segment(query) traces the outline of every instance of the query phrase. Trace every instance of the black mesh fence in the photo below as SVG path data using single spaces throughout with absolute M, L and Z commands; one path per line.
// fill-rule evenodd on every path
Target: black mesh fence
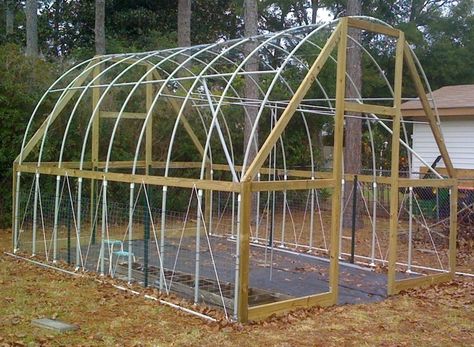
M 234 314 L 237 276 L 240 262 L 238 244 L 240 202 L 238 193 L 155 186 L 136 184 L 132 188 L 129 183 L 108 182 L 104 201 L 104 186 L 101 181 L 82 180 L 62 177 L 56 194 L 56 177 L 41 175 L 37 190 L 34 174 L 21 174 L 18 218 L 19 233 L 17 247 L 23 252 L 51 261 L 55 259 L 68 264 L 179 295 L 192 301 L 220 307 L 230 316 Z M 366 177 L 344 187 L 344 198 L 340 206 L 343 218 L 335 223 L 332 219 L 333 188 L 254 192 L 250 236 L 249 305 L 253 306 L 291 298 L 327 292 L 329 288 L 329 255 L 332 225 L 340 229 L 340 252 L 342 264 L 372 265 L 382 270 L 368 275 L 367 270 L 341 265 L 341 303 L 381 299 L 386 293 L 385 268 L 387 264 L 390 239 L 390 200 L 393 194 L 398 194 L 397 217 L 397 268 L 401 272 L 435 273 L 449 269 L 448 255 L 450 196 L 449 188 L 426 186 L 394 190 L 387 184 L 375 184 Z M 472 235 L 472 190 L 464 189 L 459 192 L 459 225 Z

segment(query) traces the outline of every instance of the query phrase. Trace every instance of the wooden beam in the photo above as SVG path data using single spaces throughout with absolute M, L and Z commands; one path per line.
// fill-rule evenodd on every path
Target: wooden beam
M 140 112 L 123 112 L 121 116 L 121 119 L 125 119 L 144 120 L 146 117 L 146 113 Z M 107 119 L 115 119 L 119 116 L 119 112 L 109 111 L 100 111 L 100 118 Z
M 252 192 L 263 191 L 273 191 L 296 190 L 305 190 L 325 188 L 330 188 L 334 187 L 335 181 L 332 179 L 316 179 L 314 180 L 309 179 L 305 180 L 293 180 L 271 181 L 265 181 L 253 182 L 252 187 Z
M 438 188 L 443 187 L 451 187 L 456 184 L 457 181 L 454 179 L 416 179 L 400 178 L 398 183 L 399 187 L 434 187 Z
M 456 178 L 456 174 L 448 152 L 442 136 L 441 131 L 426 95 L 425 89 L 419 75 L 409 47 L 407 43 L 405 43 L 404 56 L 407 67 L 412 80 L 414 82 L 415 88 L 419 97 L 429 123 L 431 129 L 444 163 L 447 169 L 450 178 Z
M 471 178 L 474 179 L 474 169 L 469 169 L 455 168 L 456 176 L 457 179 L 467 179 Z M 448 176 L 448 173 L 446 168 L 442 167 L 436 167 L 436 171 L 440 173 L 440 174 L 444 176 Z M 428 167 L 424 166 L 423 166 L 421 167 L 420 168 L 420 174 L 424 174 L 428 172 Z
M 332 199 L 330 244 L 329 255 L 330 260 L 329 269 L 329 286 L 331 294 L 332 303 L 337 304 L 339 290 L 338 286 L 339 282 L 339 252 L 341 207 L 342 191 L 342 183 L 343 175 L 342 171 L 343 159 L 344 111 L 346 80 L 346 75 L 347 39 L 348 27 L 347 18 L 343 18 L 340 23 L 340 38 L 338 46 L 337 55 L 336 94 L 336 104 L 334 130 L 333 165 L 332 177 L 335 182 Z
M 201 168 L 202 164 L 201 162 L 171 162 L 168 164 L 169 168 L 183 168 L 187 169 L 192 168 Z M 152 167 L 155 168 L 165 168 L 166 166 L 166 162 L 162 161 L 153 161 L 152 163 Z
M 456 176 L 456 180 L 458 189 L 474 189 L 474 169 L 467 169 L 455 168 Z M 441 167 L 437 167 L 436 170 L 439 173 L 444 176 L 448 176 L 446 168 Z M 420 167 L 420 176 L 422 176 L 428 172 L 428 168 L 424 166 L 425 167 Z
M 394 106 L 396 113 L 393 118 L 392 131 L 391 173 L 390 177 L 391 181 L 391 192 L 398 192 L 399 186 L 399 163 L 400 141 L 401 108 L 403 68 L 404 33 L 400 33 L 396 46 L 394 88 Z M 398 234 L 398 222 L 399 194 L 390 194 L 390 210 L 389 233 L 389 246 L 388 263 L 387 286 L 388 295 L 393 295 L 395 292 L 397 250 Z
M 239 264 L 238 293 L 239 293 L 238 300 L 238 310 L 237 315 L 239 322 L 244 323 L 248 321 L 248 298 L 249 276 L 249 261 L 250 251 L 249 253 L 250 241 L 251 214 L 252 196 L 252 183 L 249 181 L 242 182 L 240 209 L 239 224 L 238 246 L 239 248 Z
M 349 27 L 355 28 L 376 33 L 383 34 L 389 36 L 395 37 L 399 37 L 401 32 L 400 30 L 395 29 L 379 24 L 359 19 L 348 17 L 348 23 Z
M 248 321 L 253 321 L 262 320 L 274 314 L 281 314 L 300 308 L 307 308 L 315 306 L 319 306 L 324 307 L 333 305 L 331 293 L 322 293 L 308 296 L 270 303 L 249 308 L 248 317 Z
M 309 170 L 294 170 L 288 169 L 286 170 L 282 168 L 276 168 L 276 174 L 282 176 L 286 173 L 287 177 L 298 177 L 311 178 L 313 173 Z M 213 170 L 230 171 L 229 165 L 225 164 L 217 164 L 213 163 L 212 166 Z M 331 178 L 331 172 L 314 172 L 314 178 Z M 273 174 L 274 172 L 273 168 L 270 169 L 266 167 L 261 167 L 259 170 L 260 173 L 265 174 Z M 241 172 L 243 166 L 239 165 L 233 166 L 237 172 Z
M 282 176 L 286 174 L 288 177 L 292 177 L 309 178 L 313 177 L 316 179 L 325 179 L 332 178 L 332 172 L 328 172 L 314 171 L 314 173 L 309 170 L 294 170 L 290 169 L 276 168 L 276 175 Z M 374 175 L 358 175 L 358 181 L 363 182 L 372 183 L 374 180 Z M 381 184 L 391 184 L 390 177 L 382 176 L 375 176 L 375 181 Z M 227 164 L 213 164 L 212 166 L 213 170 L 230 171 L 230 170 Z M 261 167 L 258 171 L 262 174 L 273 174 L 273 168 L 271 169 L 265 167 Z M 346 180 L 352 181 L 354 178 L 354 174 L 344 174 L 345 181 Z M 237 172 L 239 172 L 242 170 L 242 166 L 238 165 L 234 167 Z M 201 166 L 201 163 L 198 163 L 199 167 Z
M 354 102 L 345 102 L 344 107 L 345 107 L 345 111 L 358 113 L 373 114 L 389 116 L 394 116 L 395 114 L 395 109 L 392 107 L 378 105 L 368 104 L 362 104 Z
M 80 166 L 80 162 L 62 162 L 60 167 L 75 168 L 79 168 Z M 56 166 L 56 168 L 59 164 L 59 162 L 41 162 L 41 166 L 48 167 L 52 166 Z M 23 162 L 22 165 L 29 166 L 33 165 L 37 165 L 37 162 Z M 83 167 L 87 169 L 91 168 L 92 167 L 91 163 L 84 162 Z
M 236 192 L 240 192 L 240 184 L 231 182 L 219 181 L 215 180 L 211 181 L 188 178 L 179 178 L 158 176 L 136 175 L 118 173 L 104 172 L 52 167 L 39 167 L 32 165 L 18 165 L 18 171 L 31 173 L 35 173 L 37 170 L 40 174 L 76 177 L 81 177 L 87 179 L 105 180 L 117 182 L 136 183 L 138 184 L 143 183 L 152 185 L 176 187 L 181 188 L 186 188 L 207 189 L 219 191 Z
M 44 134 L 46 130 L 46 126 L 49 119 L 49 127 L 53 123 L 58 116 L 74 95 L 78 89 L 70 89 L 64 93 L 63 97 L 56 102 L 54 112 L 51 112 L 48 116 L 43 122 L 33 136 L 32 136 L 23 149 L 22 153 L 21 153 L 16 157 L 15 162 L 19 162 L 21 155 L 23 161 L 32 150 L 38 143 L 38 142 Z M 77 87 L 82 85 L 82 84 L 87 78 L 92 71 L 87 69 L 93 64 L 90 62 L 77 80 L 73 83 L 72 88 Z
M 202 163 L 200 162 L 170 162 L 168 166 L 171 168 L 181 168 L 185 169 L 190 168 L 200 168 Z M 115 168 L 131 168 L 133 164 L 133 161 L 110 161 L 108 166 L 110 169 Z M 150 166 L 153 168 L 166 168 L 166 162 L 162 161 L 151 161 Z M 137 161 L 136 166 L 139 168 L 146 168 L 146 162 L 142 160 L 143 161 Z M 99 168 L 104 168 L 107 162 L 99 162 L 98 165 Z
M 170 168 L 201 168 L 202 162 L 170 162 L 169 165 Z M 132 161 L 109 161 L 108 165 L 109 169 L 116 168 L 131 168 L 134 162 Z M 80 168 L 80 162 L 62 162 L 61 165 L 62 168 Z M 166 162 L 162 161 L 152 161 L 150 165 L 154 168 L 166 168 Z M 41 162 L 41 166 L 46 167 L 57 167 L 59 164 L 59 162 Z M 106 167 L 106 161 L 99 161 L 97 164 L 97 168 L 101 169 Z M 145 168 L 145 161 L 136 161 L 136 166 L 139 168 Z M 83 169 L 88 169 L 92 168 L 91 163 L 83 162 Z M 23 162 L 22 165 L 37 165 L 37 162 Z
M 289 190 L 296 189 L 287 185 L 294 181 L 303 188 L 304 183 L 299 183 L 307 180 L 289 180 L 290 183 L 279 183 L 284 181 L 269 181 L 253 182 L 252 191 L 266 191 L 262 187 L 272 183 L 281 184 L 287 186 Z M 284 175 L 286 171 L 287 177 L 292 177 L 311 178 L 313 175 L 311 171 L 299 170 L 285 170 L 280 168 L 276 170 L 277 175 Z M 202 167 L 202 162 L 169 162 L 169 168 L 182 169 L 198 169 Z M 108 164 L 109 169 L 116 169 L 131 168 L 134 161 L 110 161 Z M 315 180 L 326 180 L 331 179 L 333 173 L 316 171 L 314 173 Z M 359 182 L 373 183 L 374 179 L 374 175 L 358 175 Z M 80 162 L 61 162 L 61 168 L 80 168 Z M 454 181 L 449 179 L 441 180 L 423 180 L 423 182 L 435 182 L 441 181 L 440 186 L 450 186 Z M 382 176 L 376 176 L 375 181 L 380 184 L 390 184 L 390 177 Z M 229 171 L 228 164 L 213 164 L 211 169 L 216 170 Z M 167 163 L 163 161 L 151 161 L 151 168 L 165 168 Z M 42 162 L 41 167 L 57 167 L 60 162 Z M 135 162 L 137 168 L 145 168 L 145 160 Z M 351 182 L 354 178 L 354 174 L 345 174 L 344 179 Z M 99 161 L 96 168 L 101 169 L 105 168 L 106 161 Z M 260 173 L 267 174 L 274 170 L 262 167 Z M 409 186 L 408 179 L 401 179 L 401 186 Z M 91 163 L 83 163 L 83 169 L 88 169 L 92 168 Z M 23 162 L 23 165 L 37 165 L 37 162 Z M 327 183 L 312 183 L 316 189 L 319 184 L 325 185 Z M 412 179 L 416 182 L 420 181 L 420 187 L 422 183 L 421 179 Z M 241 170 L 241 166 L 236 166 L 237 171 Z
M 394 285 L 394 294 L 398 294 L 402 291 L 410 289 L 415 288 L 425 287 L 449 281 L 453 279 L 453 274 L 449 273 L 429 275 L 414 278 L 410 278 L 396 281 Z
M 276 142 L 278 140 L 288 124 L 296 110 L 322 69 L 337 43 L 341 37 L 341 24 L 338 25 L 328 40 L 306 75 L 293 96 L 273 129 L 258 152 L 255 158 L 248 168 L 242 180 L 252 180 L 262 166 Z
M 381 176 L 365 175 L 359 175 L 358 173 L 357 178 L 359 182 L 369 183 L 373 183 L 375 178 L 375 182 L 379 184 L 391 184 L 390 177 L 385 176 Z M 344 179 L 347 181 L 354 181 L 354 178 L 355 174 L 344 174 Z

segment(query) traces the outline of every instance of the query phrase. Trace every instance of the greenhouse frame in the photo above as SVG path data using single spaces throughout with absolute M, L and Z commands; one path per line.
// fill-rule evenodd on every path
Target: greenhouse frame
M 196 304 L 203 303 L 223 309 L 227 318 L 243 322 L 257 320 L 298 308 L 336 305 L 339 301 L 341 265 L 345 252 L 343 226 L 345 184 L 366 185 L 369 192 L 359 194 L 367 211 L 367 253 L 352 255 L 360 267 L 384 269 L 386 295 L 394 295 L 404 290 L 451 280 L 455 271 L 456 249 L 457 181 L 442 135 L 435 105 L 426 95 L 431 91 L 421 66 L 401 31 L 370 17 L 343 17 L 322 25 L 310 25 L 248 38 L 150 52 L 96 56 L 73 67 L 52 84 L 37 105 L 27 125 L 21 150 L 14 164 L 13 187 L 13 247 L 15 255 L 28 255 L 53 266 L 65 261 L 80 271 L 92 271 L 188 298 Z M 449 177 L 442 177 L 433 166 L 419 158 L 431 172 L 430 177 L 400 176 L 400 152 L 419 157 L 411 148 L 405 126 L 410 123 L 401 116 L 404 87 L 409 81 L 421 102 Z M 351 117 L 359 117 L 371 133 L 368 142 L 370 158 L 359 176 L 343 172 L 344 122 Z M 380 84 L 381 98 L 365 97 L 359 89 L 357 98 L 346 97 L 347 85 L 355 85 L 347 73 L 347 51 L 357 44 Z M 381 66 L 369 48 L 351 38 L 350 31 L 355 29 L 384 43 L 392 56 L 392 66 Z M 390 141 L 389 171 L 378 172 L 372 128 L 378 125 Z M 325 259 L 324 285 L 316 291 L 306 279 L 312 270 L 300 264 L 302 254 Z M 418 192 L 424 189 L 439 197 L 445 191 L 448 201 L 432 215 L 414 202 Z M 318 162 L 315 133 L 330 139 L 331 165 L 324 171 Z M 438 267 L 413 261 L 416 246 L 443 265 Z M 286 130 L 291 128 L 308 147 L 306 153 L 292 152 L 292 140 Z M 259 95 L 254 99 L 244 97 L 243 84 L 252 82 Z M 429 233 L 430 252 L 413 236 L 417 231 Z M 440 251 L 433 236 L 444 232 L 447 239 L 445 251 Z M 387 189 L 387 205 L 384 214 L 380 203 L 382 185 Z M 242 140 L 244 123 L 250 120 L 253 127 L 250 136 Z M 317 118 L 329 119 L 323 130 Z M 291 283 L 308 291 L 287 288 Z M 278 274 L 291 273 L 282 281 Z

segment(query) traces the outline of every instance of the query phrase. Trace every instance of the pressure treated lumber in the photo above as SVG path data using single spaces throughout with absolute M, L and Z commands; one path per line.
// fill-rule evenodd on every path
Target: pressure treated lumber
M 394 37 L 399 37 L 401 32 L 399 30 L 391 28 L 390 27 L 379 24 L 373 22 L 365 21 L 360 19 L 352 18 L 348 18 L 348 23 L 349 27 L 356 28 L 376 33 L 378 33 Z
M 394 107 L 383 106 L 377 105 L 367 104 L 363 104 L 352 102 L 345 102 L 344 106 L 346 111 L 349 112 L 372 114 L 388 116 L 394 116 L 396 111 Z
M 393 294 L 397 294 L 402 291 L 407 290 L 412 288 L 428 286 L 445 282 L 452 280 L 453 276 L 451 273 L 445 273 L 443 274 L 438 274 L 422 276 L 414 278 L 405 279 L 396 281 L 394 284 Z
M 342 171 L 343 155 L 344 114 L 344 108 L 346 84 L 347 32 L 348 34 L 347 17 L 341 21 L 340 28 L 341 35 L 338 45 L 337 56 L 336 93 L 336 107 L 334 127 L 333 164 L 333 171 L 332 173 L 335 184 L 333 191 L 331 214 L 331 227 L 329 256 L 330 260 L 329 273 L 329 286 L 332 297 L 332 304 L 336 304 L 339 291 L 339 252 L 340 232 L 339 223 L 341 216 L 341 205 L 342 193 L 343 175 Z
M 314 306 L 319 306 L 323 307 L 333 305 L 333 295 L 330 293 L 323 293 L 321 294 L 311 295 L 293 299 L 251 307 L 248 310 L 248 320 L 250 321 L 261 320 L 267 318 L 273 314 L 282 314 L 286 312 L 300 308 L 306 308 Z
M 240 227 L 238 231 L 239 233 L 238 237 L 239 245 L 238 243 L 239 251 L 239 282 L 238 286 L 239 290 L 238 305 L 238 310 L 237 315 L 240 322 L 247 322 L 248 320 L 249 270 L 249 259 L 250 253 L 249 249 L 250 245 L 250 231 L 251 215 L 252 183 L 248 181 L 244 181 L 242 184 L 241 199 Z
M 392 126 L 391 169 L 390 180 L 391 178 L 391 192 L 398 192 L 399 186 L 399 166 L 400 144 L 401 106 L 403 69 L 404 33 L 400 33 L 396 47 L 395 68 L 394 91 L 394 107 L 396 111 L 393 121 Z M 389 296 L 395 294 L 395 284 L 397 253 L 398 231 L 398 220 L 399 194 L 392 193 L 390 196 L 390 201 L 389 242 L 387 283 L 387 290 Z
M 85 170 L 72 169 L 52 167 L 39 167 L 27 165 L 18 165 L 18 171 L 22 172 L 35 173 L 73 177 L 80 177 L 88 179 L 104 180 L 118 182 L 151 184 L 152 185 L 186 188 L 209 189 L 219 191 L 240 192 L 240 184 L 236 183 L 213 180 L 212 181 L 186 178 L 175 178 L 171 177 L 123 174 L 119 173 L 105 172 Z

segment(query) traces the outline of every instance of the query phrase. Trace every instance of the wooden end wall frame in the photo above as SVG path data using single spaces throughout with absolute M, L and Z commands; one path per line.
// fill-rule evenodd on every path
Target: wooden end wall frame
M 92 124 L 92 156 L 89 162 L 51 162 L 25 162 L 25 158 L 40 142 L 50 123 L 54 122 L 64 108 L 92 72 L 93 78 L 99 76 L 102 68 L 89 63 L 88 72 L 79 76 L 63 94 L 55 108 L 23 147 L 13 166 L 13 223 L 15 249 L 18 230 L 18 178 L 21 173 L 74 177 L 92 181 L 91 194 L 96 194 L 97 181 L 130 183 L 132 193 L 134 184 L 141 184 L 202 190 L 208 196 L 213 191 L 237 193 L 241 206 L 238 222 L 237 246 L 238 252 L 238 280 L 236 284 L 238 296 L 236 315 L 239 322 L 264 319 L 274 314 L 280 314 L 298 308 L 335 305 L 338 301 L 339 275 L 339 253 L 342 188 L 344 180 L 353 180 L 353 175 L 343 174 L 343 152 L 344 118 L 347 111 L 390 117 L 393 122 L 391 169 L 390 177 L 363 175 L 358 176 L 359 181 L 364 182 L 388 184 L 394 192 L 401 187 L 428 186 L 450 188 L 451 210 L 449 245 L 450 272 L 405 280 L 395 280 L 398 227 L 397 211 L 399 203 L 397 194 L 390 194 L 390 236 L 388 266 L 388 294 L 392 295 L 410 288 L 451 280 L 455 270 L 456 240 L 457 184 L 454 170 L 433 112 L 430 107 L 410 49 L 406 43 L 403 32 L 393 28 L 358 18 L 341 18 L 277 121 L 239 181 L 225 181 L 212 179 L 212 170 L 242 172 L 243 166 L 232 166 L 224 164 L 213 164 L 205 158 L 205 179 L 196 179 L 152 175 L 152 169 L 170 168 L 181 169 L 200 169 L 204 163 L 197 162 L 153 161 L 153 118 L 146 115 L 154 113 L 154 98 L 157 92 L 152 79 L 162 80 L 160 72 L 144 60 L 140 66 L 149 73 L 146 78 L 145 101 L 145 112 L 121 112 L 122 119 L 147 119 L 145 137 L 145 157 L 137 161 L 99 161 L 100 123 L 102 119 L 114 119 L 119 116 L 119 112 L 100 110 L 101 88 L 93 88 L 92 107 L 95 117 Z M 306 190 L 327 188 L 332 189 L 329 261 L 329 288 L 327 292 L 250 307 L 248 303 L 251 211 L 252 192 Z M 254 180 L 258 173 L 271 173 L 263 165 L 302 101 L 328 60 L 337 48 L 337 59 L 334 124 L 333 168 L 331 172 L 313 172 L 305 170 L 288 170 L 278 169 L 277 173 L 296 178 L 291 180 L 263 182 Z M 396 41 L 394 101 L 392 106 L 382 106 L 346 101 L 346 56 L 349 27 L 388 36 Z M 414 180 L 399 177 L 399 161 L 402 85 L 402 76 L 405 65 L 414 83 L 447 169 L 449 180 Z M 165 97 L 171 108 L 183 116 L 179 120 L 197 152 L 203 157 L 207 156 L 206 149 L 184 114 L 187 104 L 181 104 L 173 98 Z M 132 169 L 140 168 L 143 174 L 109 172 L 104 169 Z M 106 59 L 119 61 L 122 57 L 111 57 Z M 164 89 L 167 95 L 172 93 L 166 85 Z M 93 84 L 100 84 L 100 79 L 96 79 Z M 91 205 L 91 214 L 96 206 Z
M 263 162 L 296 109 L 297 104 L 306 94 L 305 81 L 314 80 L 324 64 L 326 56 L 338 45 L 336 92 L 336 103 L 334 132 L 333 167 L 332 175 L 325 174 L 326 179 L 319 179 L 320 183 L 317 185 L 308 180 L 288 181 L 284 183 L 276 182 L 253 182 L 251 191 L 293 189 L 299 189 L 327 187 L 333 188 L 331 227 L 330 269 L 329 274 L 330 291 L 326 293 L 320 293 L 310 296 L 249 308 L 247 312 L 239 313 L 242 321 L 263 319 L 271 315 L 286 312 L 299 307 L 308 307 L 316 305 L 324 306 L 336 304 L 338 299 L 339 257 L 339 241 L 340 233 L 338 221 L 341 217 L 340 205 L 343 175 L 342 170 L 342 153 L 344 112 L 348 111 L 364 113 L 372 113 L 392 117 L 393 122 L 391 170 L 391 176 L 375 178 L 381 183 L 390 184 L 392 191 L 398 191 L 399 187 L 420 186 L 449 187 L 451 194 L 451 211 L 449 251 L 450 267 L 449 273 L 423 276 L 419 278 L 404 280 L 396 280 L 396 259 L 398 228 L 398 194 L 391 194 L 390 207 L 390 232 L 387 293 L 393 295 L 407 289 L 451 280 L 455 270 L 457 195 L 457 187 L 453 168 L 434 115 L 427 101 L 423 103 L 439 148 L 446 163 L 451 179 L 426 181 L 403 179 L 399 177 L 399 159 L 402 92 L 402 81 L 404 58 L 409 67 L 410 74 L 416 85 L 418 94 L 422 100 L 426 99 L 425 92 L 413 62 L 409 48 L 401 31 L 350 18 L 342 20 L 314 63 L 307 76 L 288 106 L 247 172 L 243 179 L 251 179 L 262 167 Z M 346 58 L 347 36 L 348 27 L 356 28 L 394 37 L 397 41 L 395 63 L 394 102 L 393 107 L 345 102 Z M 249 223 L 245 218 L 241 223 L 241 232 L 248 235 L 248 231 L 243 231 Z M 362 176 L 362 181 L 373 182 L 373 176 Z M 353 175 L 345 175 L 350 181 Z M 309 173 L 299 172 L 302 177 Z

